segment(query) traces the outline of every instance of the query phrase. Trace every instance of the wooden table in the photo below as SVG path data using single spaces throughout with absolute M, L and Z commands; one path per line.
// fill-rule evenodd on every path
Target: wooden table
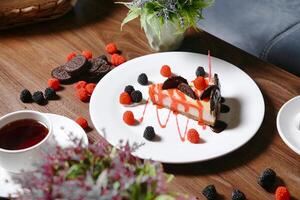
M 79 2 L 75 10 L 60 19 L 48 22 L 0 32 L 0 115 L 22 109 L 30 109 L 61 114 L 74 119 L 80 115 L 89 119 L 88 104 L 80 102 L 74 97 L 75 93 L 72 86 L 65 86 L 63 90 L 59 92 L 60 100 L 51 102 L 45 106 L 40 106 L 36 104 L 23 104 L 19 99 L 19 94 L 22 89 L 27 88 L 33 91 L 45 89 L 47 80 L 50 76 L 51 69 L 65 62 L 66 55 L 72 51 L 91 50 L 96 56 L 104 53 L 105 44 L 112 41 L 116 42 L 124 55 L 129 59 L 151 53 L 144 35 L 137 20 L 124 27 L 121 33 L 119 24 L 126 14 L 126 9 L 121 6 L 117 6 L 107 0 L 85 0 Z M 226 156 L 211 161 L 193 164 L 177 165 L 163 165 L 166 172 L 175 174 L 175 179 L 170 189 L 176 191 L 183 192 L 203 198 L 200 194 L 201 189 L 209 184 L 214 184 L 221 195 L 221 199 L 230 199 L 232 188 L 240 188 L 249 199 L 257 200 L 274 199 L 273 194 L 265 192 L 256 182 L 258 176 L 264 168 L 270 167 L 274 169 L 282 180 L 288 187 L 295 200 L 300 198 L 300 157 L 286 146 L 280 138 L 276 128 L 276 115 L 283 103 L 300 93 L 300 78 L 284 71 L 277 67 L 262 61 L 223 41 L 204 32 L 196 33 L 190 33 L 180 50 L 205 53 L 210 49 L 214 56 L 225 60 L 239 67 L 252 77 L 261 89 L 265 100 L 266 108 L 265 118 L 260 129 L 254 138 L 240 149 Z M 95 142 L 101 138 L 93 128 L 88 134 L 90 141 Z

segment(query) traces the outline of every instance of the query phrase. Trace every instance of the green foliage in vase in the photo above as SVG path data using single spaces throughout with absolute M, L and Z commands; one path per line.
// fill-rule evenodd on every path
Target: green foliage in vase
M 122 26 L 125 24 L 138 17 L 140 17 L 141 22 L 141 26 L 144 27 L 146 23 L 148 23 L 155 26 L 154 29 L 159 29 L 159 26 L 165 23 L 173 23 L 178 24 L 179 30 L 180 31 L 184 32 L 187 28 L 192 27 L 196 28 L 197 22 L 204 18 L 202 13 L 203 9 L 208 7 L 213 4 L 213 0 L 134 0 L 131 2 L 118 2 L 128 7 L 129 11 L 126 17 L 122 22 Z

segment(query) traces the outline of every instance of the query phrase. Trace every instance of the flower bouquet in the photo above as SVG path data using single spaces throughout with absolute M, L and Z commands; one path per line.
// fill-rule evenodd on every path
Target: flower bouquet
M 128 7 L 129 11 L 127 17 L 122 21 L 122 26 L 135 18 L 140 17 L 141 26 L 144 30 L 151 48 L 156 51 L 162 51 L 173 50 L 179 47 L 184 38 L 184 34 L 187 29 L 191 27 L 196 28 L 197 22 L 201 19 L 203 19 L 202 10 L 212 4 L 214 0 L 134 0 L 131 2 L 121 3 Z
M 119 200 L 164 200 L 187 199 L 186 197 L 169 193 L 166 186 L 171 181 L 172 176 L 164 174 L 160 163 L 149 161 L 143 161 L 131 155 L 132 149 L 128 145 L 123 145 L 120 150 L 113 148 L 106 143 L 99 143 L 101 144 L 91 145 L 85 148 L 79 146 L 63 149 L 57 146 L 54 151 L 47 155 L 45 159 L 37 164 L 37 170 L 30 172 L 26 172 L 20 177 L 15 177 L 16 182 L 22 186 L 24 192 L 19 194 L 19 199 L 27 200 L 32 199 L 36 200 L 65 199 L 80 200 L 84 199 Z

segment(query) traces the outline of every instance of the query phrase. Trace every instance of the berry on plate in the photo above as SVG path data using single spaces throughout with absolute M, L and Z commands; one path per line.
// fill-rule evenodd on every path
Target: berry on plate
M 198 132 L 196 131 L 198 130 L 193 129 L 189 129 L 187 135 L 187 139 L 192 143 L 196 144 L 200 142 L 200 137 Z
M 172 74 L 170 66 L 167 65 L 163 65 L 161 68 L 160 72 L 162 76 L 166 77 L 170 77 Z
M 146 74 L 144 73 L 143 73 L 139 75 L 137 80 L 139 84 L 144 85 L 144 86 L 148 84 L 148 78 Z
M 153 127 L 151 126 L 147 126 L 144 131 L 143 137 L 148 140 L 151 141 L 155 138 L 156 135 Z
M 135 120 L 134 115 L 131 111 L 127 111 L 125 112 L 124 112 L 123 116 L 123 120 L 126 124 L 131 126 L 134 125 L 135 125 Z
M 132 102 L 131 96 L 126 92 L 122 92 L 120 95 L 119 100 L 120 103 L 124 105 L 130 105 Z

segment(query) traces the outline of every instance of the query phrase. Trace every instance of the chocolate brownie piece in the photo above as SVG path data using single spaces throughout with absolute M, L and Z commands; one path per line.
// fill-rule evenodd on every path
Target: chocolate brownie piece
M 88 61 L 84 56 L 80 55 L 78 55 L 69 61 L 64 65 L 65 69 L 65 71 L 73 77 L 74 76 L 76 76 L 87 70 L 90 66 Z
M 57 79 L 62 83 L 67 83 L 72 82 L 73 79 L 72 78 L 67 72 L 68 71 L 66 71 L 64 66 L 60 66 L 56 68 L 51 71 L 51 73 L 52 77 Z

